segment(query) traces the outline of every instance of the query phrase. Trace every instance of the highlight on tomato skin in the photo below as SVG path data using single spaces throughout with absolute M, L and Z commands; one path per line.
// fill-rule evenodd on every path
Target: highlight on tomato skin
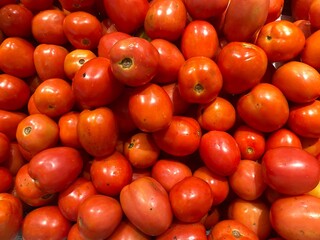
M 0 235 L 0 239 L 154 239 L 249 240 L 320 239 L 319 227 L 320 171 L 320 95 L 319 0 L 107 0 L 0 0 L 0 179 Z

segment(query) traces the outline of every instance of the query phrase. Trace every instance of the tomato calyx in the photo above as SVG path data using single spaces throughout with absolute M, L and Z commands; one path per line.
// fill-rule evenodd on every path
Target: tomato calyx
M 232 232 L 232 236 L 234 236 L 236 238 L 241 238 L 242 236 L 240 232 L 241 231 L 236 230 L 238 229 L 233 229 Z
M 199 83 L 194 86 L 194 90 L 197 94 L 201 94 L 204 90 L 204 87 Z
M 32 127 L 30 126 L 28 126 L 23 129 L 23 133 L 26 135 L 29 135 L 31 133 L 32 129 Z
M 126 57 L 122 59 L 119 63 L 120 66 L 124 69 L 130 69 L 133 64 L 133 59 L 128 57 Z

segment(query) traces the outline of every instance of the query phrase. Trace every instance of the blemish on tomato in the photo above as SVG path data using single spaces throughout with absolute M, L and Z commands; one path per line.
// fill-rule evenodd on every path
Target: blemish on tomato
M 23 130 L 23 132 L 25 135 L 29 135 L 31 133 L 32 129 L 32 127 L 31 126 L 27 126 L 29 127 L 25 127 Z

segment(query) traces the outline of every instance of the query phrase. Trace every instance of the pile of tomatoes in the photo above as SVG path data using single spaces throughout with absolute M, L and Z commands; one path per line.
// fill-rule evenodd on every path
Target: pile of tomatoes
M 113 239 L 174 239 L 221 240 L 225 239 L 262 240 L 320 240 L 320 234 L 320 33 L 320 0 L 180 0 L 0 0 L 0 239 L 9 240 L 21 237 L 26 240 L 57 239 L 87 239 L 94 240 Z

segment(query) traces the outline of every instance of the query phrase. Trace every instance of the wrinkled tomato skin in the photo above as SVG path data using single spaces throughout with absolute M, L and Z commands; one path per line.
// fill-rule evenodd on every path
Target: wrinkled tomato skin
M 262 172 L 263 178 L 267 185 L 280 193 L 290 195 L 297 195 L 306 193 L 312 190 L 319 183 L 320 173 L 320 168 L 319 161 L 313 156 L 302 149 L 294 147 L 280 147 L 268 150 L 264 155 L 261 160 L 262 168 Z M 305 177 L 307 174 L 308 178 Z
M 163 233 L 169 228 L 171 224 L 173 219 L 173 215 L 167 191 L 163 187 L 158 181 L 151 177 L 140 177 L 122 189 L 120 195 L 120 202 L 124 213 L 133 224 L 141 231 L 146 234 L 151 236 L 155 236 L 159 235 Z
M 272 204 L 270 210 L 270 218 L 271 224 L 273 228 L 279 235 L 285 239 L 294 239 L 315 240 L 320 238 L 319 224 L 320 222 L 320 215 L 319 211 L 320 207 L 320 199 L 316 197 L 307 195 L 302 195 L 298 196 L 292 196 L 280 198 L 273 203 Z
M 0 90 L 0 109 L 4 110 L 13 111 L 21 110 L 26 105 L 31 94 L 30 89 L 27 83 L 22 79 L 13 76 L 8 74 L 0 74 L 0 83 L 1 81 Z

